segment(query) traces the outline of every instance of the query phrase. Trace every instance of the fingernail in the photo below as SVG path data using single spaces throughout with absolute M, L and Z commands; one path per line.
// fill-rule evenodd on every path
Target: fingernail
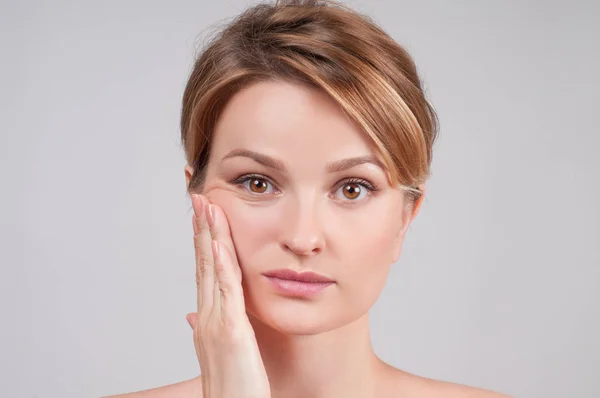
M 201 195 L 193 193 L 192 196 L 193 197 L 192 202 L 193 207 L 196 217 L 200 217 L 198 216 L 201 215 L 204 210 L 204 203 L 202 199 Z
M 211 227 L 214 225 L 215 221 L 215 212 L 214 205 L 210 204 L 207 207 L 207 218 L 208 222 Z
M 219 260 L 221 256 L 220 246 L 217 241 L 213 239 L 212 242 L 212 248 L 214 259 L 215 260 Z

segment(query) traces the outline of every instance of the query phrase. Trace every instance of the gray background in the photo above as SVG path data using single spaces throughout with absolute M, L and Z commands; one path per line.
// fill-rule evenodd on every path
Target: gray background
M 2 184 L 0 273 L 0 395 L 8 397 L 89 397 L 150 388 L 197 376 L 198 367 L 185 314 L 195 309 L 194 265 L 189 203 L 186 194 L 178 128 L 181 94 L 191 67 L 193 52 L 211 25 L 239 13 L 249 1 L 14 1 L 1 3 L 0 140 Z M 393 365 L 421 375 L 503 391 L 519 397 L 600 397 L 600 271 L 598 117 L 600 5 L 591 1 L 360 1 L 347 3 L 372 16 L 414 55 L 441 121 L 441 136 L 436 148 L 428 198 L 407 239 L 404 251 L 371 315 L 375 350 Z

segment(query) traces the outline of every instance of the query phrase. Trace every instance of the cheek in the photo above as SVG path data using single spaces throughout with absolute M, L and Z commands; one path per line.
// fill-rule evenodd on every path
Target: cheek
M 233 193 L 226 190 L 213 190 L 210 195 L 207 195 L 212 202 L 220 206 L 226 214 L 239 263 L 242 270 L 247 271 L 249 266 L 254 267 L 264 263 L 264 251 L 268 249 L 274 242 L 273 236 L 274 228 L 277 224 L 277 218 L 275 212 L 264 206 L 259 206 L 245 202 L 238 197 Z
M 390 208 L 385 206 L 372 206 L 367 210 L 350 211 L 338 216 L 336 221 L 330 225 L 336 230 L 331 230 L 331 236 L 339 250 L 346 257 L 361 259 L 361 265 L 356 263 L 355 267 L 370 269 L 387 262 L 391 263 L 391 257 L 400 226 L 391 215 Z M 358 261 L 351 261 L 352 265 Z
M 358 299 L 367 300 L 374 300 L 380 293 L 386 282 L 390 267 L 393 262 L 398 240 L 397 236 L 400 226 L 391 216 L 390 206 L 372 206 L 366 211 L 359 210 L 351 212 L 337 218 L 335 225 L 335 230 L 331 230 L 332 242 L 332 248 L 340 255 L 339 262 L 343 268 L 339 270 L 342 274 L 352 295 Z

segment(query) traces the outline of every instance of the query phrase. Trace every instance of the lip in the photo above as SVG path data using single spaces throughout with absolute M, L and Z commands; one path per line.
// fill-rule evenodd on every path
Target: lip
M 324 276 L 316 273 L 310 272 L 305 272 L 299 273 L 293 270 L 289 269 L 279 269 L 264 273 L 265 276 L 286 280 L 293 281 L 308 283 L 331 283 L 335 282 L 335 281 Z
M 290 269 L 280 269 L 278 270 L 270 271 L 263 274 L 279 292 L 288 295 L 298 297 L 306 297 L 314 295 L 320 292 L 336 282 L 322 275 L 311 272 L 307 272 L 299 273 Z

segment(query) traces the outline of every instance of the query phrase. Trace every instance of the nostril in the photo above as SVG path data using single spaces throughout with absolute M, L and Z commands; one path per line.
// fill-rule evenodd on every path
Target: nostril
M 319 254 L 322 250 L 321 246 L 315 245 L 305 245 L 283 244 L 283 249 L 291 252 L 299 256 L 313 256 Z

